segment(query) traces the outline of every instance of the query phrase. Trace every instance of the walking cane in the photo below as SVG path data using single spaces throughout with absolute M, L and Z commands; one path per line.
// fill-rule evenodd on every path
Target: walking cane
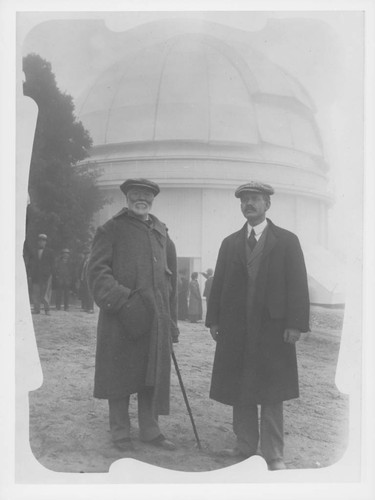
M 191 410 L 186 393 L 177 361 L 173 348 L 172 349 L 172 357 L 176 371 L 180 386 L 184 399 L 190 418 L 195 436 L 199 450 L 202 450 L 201 445 L 195 424 Z

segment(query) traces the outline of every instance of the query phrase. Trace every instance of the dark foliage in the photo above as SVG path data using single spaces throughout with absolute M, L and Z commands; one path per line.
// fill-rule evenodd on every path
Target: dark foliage
M 96 184 L 98 173 L 87 165 L 79 165 L 80 161 L 86 158 L 92 142 L 88 132 L 75 117 L 72 97 L 59 90 L 50 63 L 35 54 L 30 54 L 23 59 L 23 68 L 25 76 L 24 95 L 31 97 L 38 106 L 38 115 L 34 139 L 29 178 L 29 189 L 30 203 L 27 216 L 26 247 L 33 246 L 38 233 L 46 233 L 48 237 L 48 245 L 56 250 L 66 247 L 78 252 L 82 246 L 90 242 L 93 233 L 92 220 L 94 214 L 104 205 L 105 201 Z

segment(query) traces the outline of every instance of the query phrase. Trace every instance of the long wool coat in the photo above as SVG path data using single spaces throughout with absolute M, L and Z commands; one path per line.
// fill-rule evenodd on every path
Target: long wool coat
M 59 287 L 66 286 L 71 286 L 74 284 L 75 278 L 74 268 L 70 259 L 70 258 L 66 261 L 62 260 L 61 255 L 55 263 L 53 274 L 53 280 L 55 285 Z
M 239 231 L 224 239 L 219 252 L 207 311 L 206 326 L 219 325 L 219 331 L 214 362 L 210 392 L 210 398 L 226 404 L 277 402 L 299 397 L 297 364 L 295 345 L 283 342 L 283 335 L 285 328 L 296 328 L 303 332 L 309 331 L 309 300 L 306 270 L 302 251 L 297 236 L 290 232 L 276 226 L 268 219 L 268 224 L 265 243 L 255 283 L 252 312 L 249 317 L 247 260 L 246 252 L 247 224 Z
M 31 255 L 28 266 L 28 275 L 31 279 L 33 283 L 44 284 L 47 282 L 53 271 L 54 259 L 54 255 L 51 249 L 45 247 L 39 260 L 38 249 L 34 250 Z
M 102 399 L 122 398 L 137 392 L 146 385 L 154 387 L 154 409 L 157 414 L 169 414 L 169 400 L 171 353 L 171 338 L 178 333 L 176 318 L 176 254 L 175 247 L 168 235 L 166 227 L 155 216 L 150 216 L 152 222 L 151 226 L 133 216 L 127 209 L 124 209 L 98 229 L 93 244 L 88 269 L 88 279 L 95 301 L 100 309 L 98 324 L 94 396 Z M 130 298 L 135 290 L 142 290 L 148 297 L 154 311 L 151 328 L 143 335 L 135 339 L 128 334 L 121 316 L 130 302 Z M 139 317 L 140 325 L 144 318 Z
M 188 310 L 189 316 L 193 319 L 198 320 L 202 320 L 202 300 L 200 292 L 199 284 L 197 280 L 191 280 L 189 284 L 189 301 Z

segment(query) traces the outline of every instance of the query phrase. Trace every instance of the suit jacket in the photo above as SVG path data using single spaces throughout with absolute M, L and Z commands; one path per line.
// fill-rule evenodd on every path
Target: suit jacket
M 232 405 L 244 399 L 257 403 L 281 401 L 299 396 L 298 379 L 295 345 L 284 343 L 283 336 L 284 328 L 296 328 L 302 331 L 309 331 L 309 299 L 306 270 L 303 255 L 298 238 L 291 232 L 276 226 L 268 219 L 267 233 L 252 296 L 252 314 L 248 315 L 249 309 L 248 296 L 249 295 L 246 250 L 247 226 L 225 238 L 220 248 L 207 310 L 206 326 L 219 325 L 219 333 L 215 355 L 210 392 L 210 397 L 223 403 Z

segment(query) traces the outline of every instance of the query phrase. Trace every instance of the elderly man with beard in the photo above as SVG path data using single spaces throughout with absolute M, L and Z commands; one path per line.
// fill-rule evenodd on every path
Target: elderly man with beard
M 236 189 L 235 196 L 241 200 L 241 210 L 247 221 L 242 229 L 225 238 L 220 248 L 208 305 L 206 323 L 216 344 L 216 348 L 210 392 L 210 398 L 233 407 L 233 429 L 237 439 L 236 446 L 232 449 L 222 450 L 221 455 L 244 458 L 257 454 L 259 441 L 261 453 L 267 462 L 269 470 L 285 469 L 283 454 L 284 443 L 283 422 L 283 401 L 299 397 L 299 392 L 295 343 L 299 340 L 301 332 L 309 331 L 309 298 L 304 258 L 297 236 L 292 233 L 273 224 L 265 215 L 271 204 L 270 197 L 274 192 L 271 186 L 257 182 L 250 182 Z M 260 408 L 260 427 L 258 420 L 258 404 Z
M 108 400 L 110 432 L 115 447 L 124 452 L 135 450 L 130 435 L 129 400 L 131 394 L 137 393 L 139 434 L 140 440 L 166 450 L 174 450 L 176 446 L 161 433 L 157 415 L 168 415 L 169 409 L 171 357 L 172 342 L 177 340 L 178 332 L 176 314 L 176 252 L 165 225 L 150 213 L 154 198 L 160 191 L 158 184 L 146 179 L 128 179 L 120 187 L 126 197 L 127 206 L 98 229 L 94 239 L 88 269 L 88 279 L 95 301 L 100 309 L 98 324 L 95 374 L 94 397 Z

